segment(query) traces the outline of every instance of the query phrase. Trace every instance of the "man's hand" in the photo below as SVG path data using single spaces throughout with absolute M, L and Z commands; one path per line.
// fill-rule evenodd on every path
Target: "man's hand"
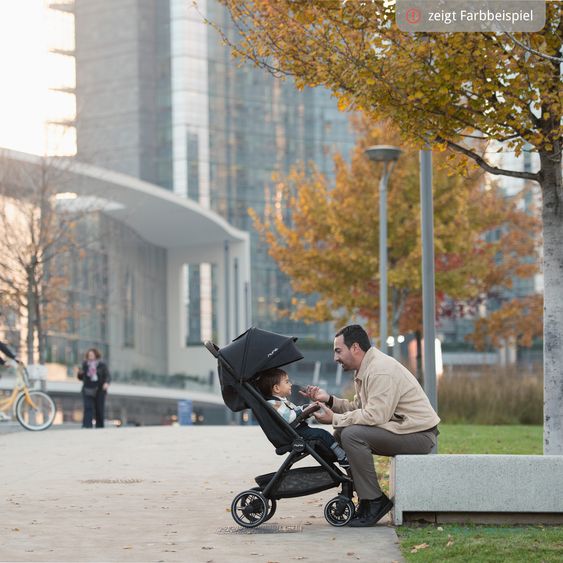
M 300 394 L 314 401 L 318 401 L 325 402 L 330 399 L 330 394 L 324 390 L 317 386 L 309 385 L 299 390 Z
M 323 405 L 321 410 L 318 411 L 313 414 L 317 421 L 324 424 L 332 424 L 334 412 L 330 408 L 325 405 Z

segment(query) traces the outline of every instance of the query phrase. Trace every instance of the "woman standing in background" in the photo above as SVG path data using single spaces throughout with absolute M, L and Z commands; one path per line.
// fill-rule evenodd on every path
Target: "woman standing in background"
M 96 422 L 96 428 L 103 428 L 105 415 L 105 400 L 110 381 L 110 374 L 107 365 L 101 359 L 101 352 L 95 348 L 91 348 L 86 352 L 84 361 L 78 372 L 78 379 L 83 382 L 82 394 L 83 398 L 83 428 L 92 428 L 94 417 Z

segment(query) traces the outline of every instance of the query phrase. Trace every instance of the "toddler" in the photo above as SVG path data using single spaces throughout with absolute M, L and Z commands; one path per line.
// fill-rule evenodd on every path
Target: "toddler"
M 292 423 L 303 411 L 304 407 L 294 405 L 290 400 L 292 385 L 286 372 L 278 368 L 272 368 L 259 373 L 255 385 L 264 397 L 288 423 Z M 295 429 L 298 434 L 307 439 L 315 439 L 323 442 L 326 446 L 332 450 L 339 464 L 343 467 L 350 467 L 345 452 L 335 440 L 333 436 L 326 430 L 318 428 L 312 428 L 303 420 Z

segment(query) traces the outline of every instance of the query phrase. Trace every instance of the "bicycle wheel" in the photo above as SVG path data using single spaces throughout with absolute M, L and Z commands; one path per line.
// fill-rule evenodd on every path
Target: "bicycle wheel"
M 17 421 L 28 430 L 37 431 L 44 430 L 50 427 L 54 420 L 56 412 L 56 407 L 52 398 L 43 391 L 35 390 L 30 390 L 29 395 L 32 405 L 28 401 L 25 394 L 21 394 L 16 403 L 15 409 Z

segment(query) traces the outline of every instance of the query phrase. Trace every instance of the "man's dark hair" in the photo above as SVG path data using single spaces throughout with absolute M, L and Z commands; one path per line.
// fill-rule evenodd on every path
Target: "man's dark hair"
M 353 325 L 349 325 L 341 329 L 335 334 L 335 338 L 341 335 L 343 336 L 344 343 L 349 349 L 355 342 L 359 345 L 363 352 L 367 352 L 371 347 L 371 342 L 365 330 L 359 325 L 355 324 Z
M 264 397 L 268 397 L 272 395 L 273 386 L 280 383 L 283 376 L 287 375 L 285 371 L 279 368 L 272 368 L 258 373 L 255 383 L 256 388 L 259 390 Z

